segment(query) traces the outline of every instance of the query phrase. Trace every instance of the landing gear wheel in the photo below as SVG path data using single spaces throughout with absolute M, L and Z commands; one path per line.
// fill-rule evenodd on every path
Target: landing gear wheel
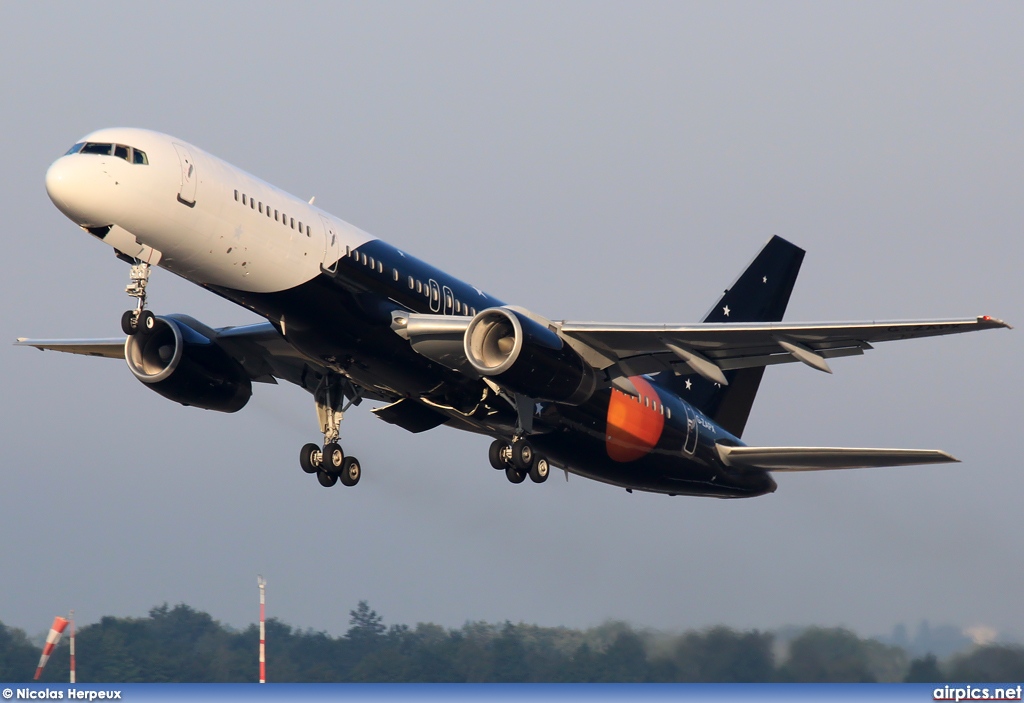
M 521 472 L 527 472 L 533 464 L 534 452 L 532 447 L 527 440 L 519 440 L 512 444 L 511 450 L 512 460 L 512 465 Z
M 152 332 L 155 327 L 155 316 L 150 310 L 144 310 L 139 313 L 139 316 L 137 326 L 137 332 L 148 334 Z
M 299 457 L 300 465 L 304 472 L 310 474 L 317 473 L 320 469 L 320 462 L 319 458 L 321 453 L 320 447 L 316 444 L 308 443 L 301 448 Z
M 509 467 L 505 469 L 506 478 L 512 483 L 517 484 L 522 483 L 526 477 L 526 473 L 521 471 L 514 467 Z
M 344 464 L 345 456 L 340 444 L 332 442 L 324 445 L 320 466 L 320 470 L 330 474 L 336 478 L 342 471 Z
M 546 481 L 550 472 L 550 466 L 548 460 L 542 456 L 537 456 L 533 464 L 529 470 L 529 478 L 535 483 L 542 483 Z
M 356 458 L 349 456 L 344 459 L 343 466 L 339 477 L 342 484 L 349 487 L 356 485 L 361 477 L 361 466 Z
M 333 487 L 338 481 L 338 476 L 334 474 L 329 474 L 321 470 L 317 472 L 317 477 L 320 484 L 324 487 Z
M 489 448 L 488 456 L 490 464 L 495 470 L 504 470 L 508 467 L 508 463 L 505 457 L 510 444 L 500 439 L 493 441 Z
M 129 336 L 134 335 L 137 330 L 137 322 L 135 318 L 135 311 L 129 310 L 123 313 L 121 320 L 121 328 L 124 333 Z

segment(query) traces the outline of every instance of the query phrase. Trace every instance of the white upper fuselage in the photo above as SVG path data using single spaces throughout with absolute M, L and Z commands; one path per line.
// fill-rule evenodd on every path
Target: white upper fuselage
M 161 133 L 142 129 L 114 128 L 91 132 L 75 145 L 114 145 L 109 154 L 70 153 L 54 161 L 46 175 L 46 189 L 52 201 L 66 216 L 87 229 L 114 226 L 103 240 L 126 255 L 156 264 L 195 282 L 250 292 L 271 292 L 291 288 L 318 276 L 321 265 L 329 266 L 341 256 L 373 239 L 363 231 L 191 145 Z M 131 158 L 140 151 L 145 157 Z

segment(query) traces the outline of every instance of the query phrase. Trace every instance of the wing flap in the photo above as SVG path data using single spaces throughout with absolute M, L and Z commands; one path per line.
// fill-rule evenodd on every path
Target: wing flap
M 809 471 L 917 465 L 939 463 L 959 463 L 958 459 L 941 450 L 867 448 L 809 447 L 741 447 L 718 445 L 718 453 L 723 462 L 729 466 L 752 468 L 770 471 Z

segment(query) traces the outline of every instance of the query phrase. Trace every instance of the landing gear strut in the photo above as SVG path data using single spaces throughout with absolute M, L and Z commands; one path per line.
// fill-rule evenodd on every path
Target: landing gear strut
M 135 310 L 126 310 L 121 319 L 121 329 L 127 335 L 133 335 L 140 332 L 145 333 L 151 332 L 155 325 L 155 318 L 152 312 L 145 309 L 147 296 L 146 291 L 151 267 L 149 263 L 135 259 L 131 265 L 130 282 L 125 291 L 130 296 L 138 300 Z
M 340 481 L 345 486 L 355 486 L 361 477 L 361 465 L 355 457 L 346 456 L 340 442 L 340 425 L 343 419 L 344 411 L 361 400 L 361 396 L 357 388 L 346 379 L 332 374 L 325 377 L 314 394 L 319 424 L 324 436 L 323 448 L 311 443 L 304 445 L 300 451 L 299 462 L 302 469 L 307 473 L 315 473 L 320 484 L 325 487 L 331 487 Z
M 500 439 L 494 441 L 489 447 L 489 462 L 494 469 L 504 471 L 508 480 L 515 484 L 522 483 L 528 475 L 533 483 L 542 483 L 546 481 L 550 472 L 550 465 L 547 459 L 535 452 L 532 445 L 525 438 L 518 438 L 511 443 Z

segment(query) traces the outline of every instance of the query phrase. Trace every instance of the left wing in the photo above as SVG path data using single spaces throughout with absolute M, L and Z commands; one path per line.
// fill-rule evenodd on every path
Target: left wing
M 831 373 L 826 359 L 862 354 L 878 342 L 955 334 L 1010 326 L 998 319 L 984 316 L 978 318 L 844 323 L 701 323 L 690 325 L 572 322 L 542 322 L 554 331 L 588 363 L 597 370 L 607 370 L 611 379 L 671 370 L 680 373 L 697 373 L 713 382 L 728 386 L 725 371 L 800 361 L 820 370 Z M 395 311 L 393 329 L 408 340 L 416 351 L 453 369 L 472 374 L 464 354 L 463 337 L 473 318 L 399 312 Z
M 958 459 L 940 450 L 855 448 L 815 447 L 769 447 L 729 446 L 718 444 L 717 448 L 720 457 L 725 465 L 743 468 L 753 468 L 770 471 L 809 471 L 914 465 L 938 463 L 959 463 Z
M 1010 326 L 998 319 L 982 316 L 962 319 L 835 323 L 706 323 L 685 326 L 567 322 L 560 324 L 560 334 L 575 347 L 574 341 L 605 358 L 602 369 L 616 364 L 627 367 L 628 375 L 674 370 L 684 373 L 695 372 L 715 382 L 724 382 L 723 371 L 799 361 L 823 371 L 830 372 L 826 359 L 861 354 L 878 342 L 955 334 Z

